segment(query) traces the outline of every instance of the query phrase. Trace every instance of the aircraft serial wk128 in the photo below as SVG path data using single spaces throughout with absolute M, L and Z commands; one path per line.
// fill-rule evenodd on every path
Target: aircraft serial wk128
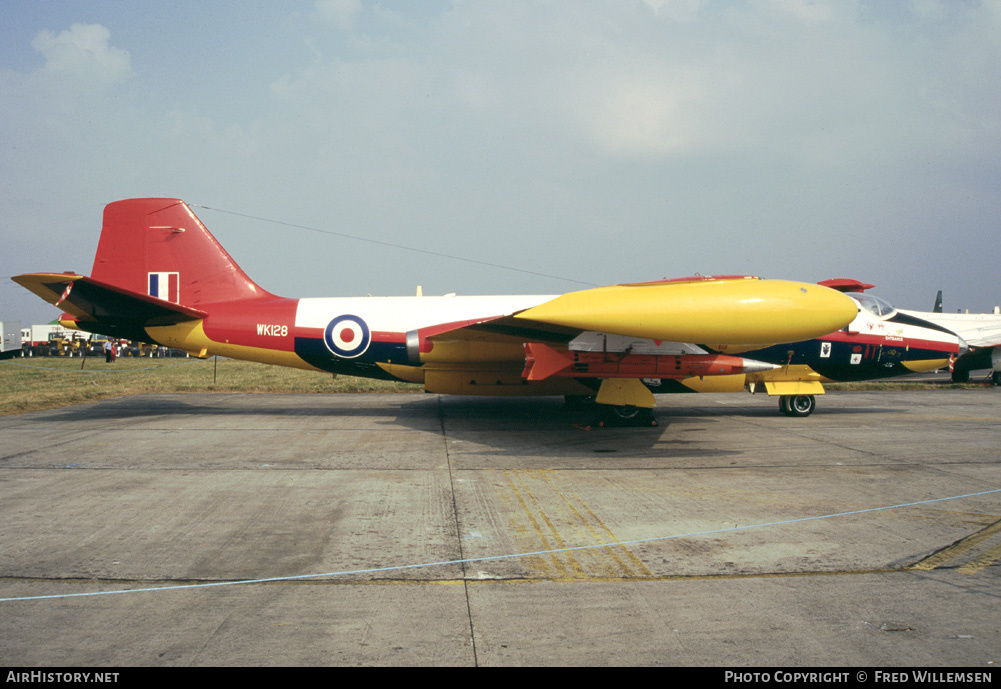
M 332 373 L 421 383 L 431 393 L 478 395 L 544 395 L 593 396 L 595 403 L 624 417 L 646 416 L 655 403 L 652 392 L 666 381 L 727 379 L 727 384 L 781 368 L 781 364 L 736 355 L 784 342 L 800 342 L 839 330 L 857 318 L 858 304 L 846 295 L 822 285 L 740 276 L 686 278 L 602 287 L 553 296 L 496 296 L 285 298 L 267 292 L 248 277 L 183 201 L 167 197 L 118 201 L 105 207 L 103 227 L 90 277 L 75 273 L 35 273 L 16 276 L 13 280 L 65 311 L 59 322 L 84 331 L 182 349 L 202 358 L 214 355 Z M 770 394 L 791 394 L 801 389 L 801 380 L 771 385 Z

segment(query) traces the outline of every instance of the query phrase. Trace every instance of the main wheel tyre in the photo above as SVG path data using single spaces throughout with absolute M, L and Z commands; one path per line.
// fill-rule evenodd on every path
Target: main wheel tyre
M 620 406 L 612 406 L 612 411 L 617 418 L 621 420 L 628 420 L 630 421 L 639 418 L 644 412 L 650 413 L 647 409 L 631 405 L 624 405 Z
M 814 411 L 816 404 L 814 395 L 793 395 L 788 397 L 787 406 L 787 415 L 791 417 L 805 417 L 810 415 Z
M 992 381 L 993 385 L 997 386 L 1001 386 L 1001 371 L 994 371 L 992 374 Z
M 656 426 L 657 423 L 653 416 L 653 409 L 631 405 L 598 405 L 600 409 L 596 418 L 597 425 L 630 426 Z
M 789 396 L 783 395 L 779 397 L 778 403 L 780 412 L 784 415 L 789 416 Z
M 952 383 L 965 383 L 969 382 L 970 374 L 969 370 L 954 369 L 951 375 Z

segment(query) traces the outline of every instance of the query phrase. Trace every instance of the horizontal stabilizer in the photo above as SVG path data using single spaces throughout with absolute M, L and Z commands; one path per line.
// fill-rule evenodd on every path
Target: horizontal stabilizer
M 110 325 L 139 327 L 171 325 L 207 317 L 206 312 L 114 286 L 81 275 L 52 273 L 36 273 L 16 276 L 12 279 L 50 303 L 63 309 L 77 319 L 82 327 L 89 321 Z

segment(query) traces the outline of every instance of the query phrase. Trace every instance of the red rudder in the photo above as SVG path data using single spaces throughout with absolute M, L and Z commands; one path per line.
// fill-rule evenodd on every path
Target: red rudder
M 103 226 L 91 278 L 143 294 L 148 294 L 170 302 L 191 306 L 272 296 L 251 280 L 182 200 L 165 198 L 124 199 L 110 204 L 105 207 Z

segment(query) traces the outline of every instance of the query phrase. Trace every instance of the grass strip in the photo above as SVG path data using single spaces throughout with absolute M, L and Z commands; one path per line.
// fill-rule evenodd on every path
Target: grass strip
M 418 385 L 327 374 L 221 358 L 202 360 L 191 358 L 120 358 L 110 365 L 101 357 L 75 358 L 33 357 L 0 361 L 0 416 L 136 394 L 190 392 L 297 393 L 402 392 L 422 392 L 424 387 Z

